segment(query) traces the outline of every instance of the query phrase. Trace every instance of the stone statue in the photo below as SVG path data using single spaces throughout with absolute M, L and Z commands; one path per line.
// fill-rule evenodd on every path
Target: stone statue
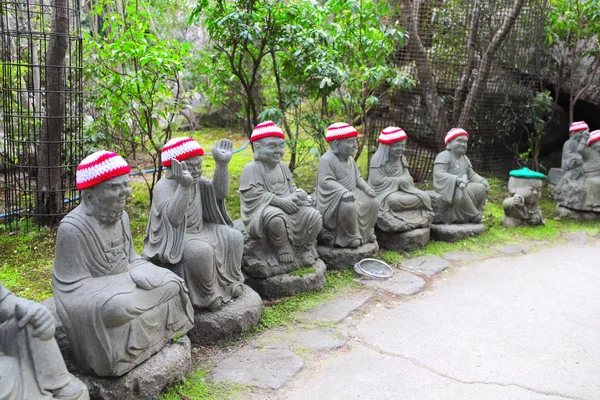
M 530 226 L 543 225 L 545 222 L 542 215 L 542 211 L 538 203 L 541 196 L 542 180 L 546 176 L 538 172 L 532 171 L 527 168 L 522 168 L 524 169 L 511 171 L 508 186 L 508 190 L 511 197 L 506 198 L 503 202 L 504 213 L 502 224 L 507 227 Z
M 144 256 L 155 263 L 173 269 L 183 276 L 190 292 L 189 296 L 195 308 L 216 311 L 225 303 L 242 295 L 244 278 L 241 271 L 241 265 L 244 242 L 243 234 L 231 227 L 232 223 L 225 209 L 225 200 L 229 193 L 229 178 L 228 165 L 232 156 L 232 142 L 225 139 L 215 143 L 212 152 L 216 165 L 213 180 L 202 178 L 202 165 L 204 152 L 201 146 L 191 138 L 174 138 L 166 143 L 162 151 L 162 164 L 167 168 L 165 176 L 156 184 L 144 245 Z
M 600 212 L 600 130 L 595 130 L 589 134 L 585 134 L 578 146 L 578 151 L 581 155 L 583 160 L 583 167 L 586 195 L 585 206 L 595 212 Z
M 124 210 L 130 192 L 128 175 L 130 169 L 125 160 L 113 152 L 99 151 L 85 158 L 78 167 L 76 175 L 77 187 L 81 191 L 82 203 L 63 219 L 57 232 L 56 249 L 52 283 L 57 312 L 65 330 L 78 368 L 82 373 L 103 376 L 121 376 L 153 355 L 175 336 L 186 333 L 193 325 L 193 312 L 183 280 L 172 272 L 154 265 L 137 255 L 133 247 L 128 215 Z
M 351 125 L 343 123 L 335 123 L 328 128 L 326 135 L 326 140 L 330 145 L 330 149 L 320 159 L 317 177 L 316 192 L 316 207 L 323 217 L 324 232 L 319 237 L 320 242 L 341 247 L 355 248 L 368 242 L 375 242 L 374 226 L 377 220 L 379 208 L 379 202 L 374 191 L 361 176 L 355 163 L 353 157 L 356 148 L 358 132 Z
M 373 187 L 380 202 L 379 216 L 377 222 L 377 229 L 386 232 L 404 232 L 418 228 L 428 227 L 433 220 L 434 216 L 429 195 L 414 186 L 414 182 L 408 170 L 408 164 L 405 156 L 403 155 L 406 143 L 407 135 L 401 128 L 390 127 L 383 130 L 380 135 L 378 149 L 371 159 L 368 183 Z
M 43 305 L 15 296 L 0 283 L 0 399 L 26 400 L 31 399 L 89 399 L 88 390 L 80 381 L 68 373 L 60 351 L 54 337 L 55 328 L 54 319 L 50 313 Z
M 582 166 L 583 162 L 582 157 L 578 150 L 579 143 L 583 137 L 585 135 L 589 133 L 589 126 L 583 121 L 571 123 L 569 131 L 570 137 L 565 143 L 563 147 L 561 167 L 565 172 Z
M 241 206 L 242 219 L 246 231 L 251 238 L 259 240 L 266 238 L 268 247 L 277 253 L 279 263 L 290 263 L 294 261 L 294 248 L 312 252 L 316 258 L 315 242 L 322 226 L 321 214 L 313 208 L 306 192 L 296 188 L 290 171 L 287 165 L 281 161 L 285 147 L 283 131 L 271 121 L 257 125 L 250 139 L 254 148 L 254 160 L 243 168 L 240 180 Z
M 460 128 L 454 128 L 447 133 L 445 138 L 446 150 L 438 154 L 434 162 L 433 179 L 433 184 L 435 192 L 441 195 L 443 201 L 450 205 L 446 222 L 451 224 L 476 223 L 481 222 L 482 211 L 489 188 L 488 182 L 473 170 L 471 163 L 466 154 L 469 136 L 467 132 Z

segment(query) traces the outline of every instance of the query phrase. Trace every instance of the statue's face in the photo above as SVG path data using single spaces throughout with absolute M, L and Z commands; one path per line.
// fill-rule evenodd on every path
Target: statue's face
M 258 154 L 257 155 L 257 159 L 264 162 L 272 164 L 279 163 L 282 159 L 285 149 L 285 143 L 284 139 L 277 137 L 268 137 L 263 139 L 262 139 L 257 142 L 258 146 L 255 145 L 255 150 Z
M 461 155 L 461 156 L 466 154 L 468 142 L 468 138 L 465 136 L 459 136 L 449 142 L 447 147 L 451 153 L 457 155 Z
M 186 165 L 188 169 L 196 184 L 199 181 L 202 174 L 202 167 L 203 157 L 201 156 L 195 156 L 185 160 Z
M 590 149 L 599 153 L 600 153 L 600 141 L 596 141 L 590 145 Z
M 526 182 L 517 187 L 514 194 L 522 197 L 527 205 L 533 205 L 537 204 L 541 196 L 542 181 L 538 180 L 527 179 Z
M 350 138 L 340 139 L 332 141 L 332 148 L 335 154 L 342 159 L 346 159 L 353 156 L 356 150 L 357 144 L 357 137 L 352 137 Z
M 589 131 L 587 130 L 582 130 L 584 131 L 580 131 L 572 133 L 570 137 L 570 140 L 580 141 L 586 133 L 587 135 Z
M 406 146 L 406 140 L 405 140 L 393 143 L 390 147 L 390 153 L 394 155 L 394 156 L 398 158 L 402 157 Z
M 131 195 L 131 190 L 129 187 L 129 175 L 123 175 L 103 182 L 92 187 L 86 190 L 86 196 L 92 209 L 92 215 L 100 220 L 104 222 L 114 222 L 120 218 L 125 208 L 127 198 Z

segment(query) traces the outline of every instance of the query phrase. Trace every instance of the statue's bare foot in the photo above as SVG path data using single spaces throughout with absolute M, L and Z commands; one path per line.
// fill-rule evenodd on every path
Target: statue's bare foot
M 78 399 L 83 398 L 82 394 L 86 391 L 79 380 L 71 379 L 69 383 L 65 386 L 59 389 L 52 391 L 52 399 L 59 399 L 63 400 L 65 399 L 74 400 Z
M 360 246 L 361 242 L 361 240 L 359 239 L 353 239 L 348 245 L 349 248 L 355 248 Z
M 292 254 L 288 252 L 284 251 L 282 251 L 279 255 L 279 261 L 283 263 L 289 263 L 293 262 L 294 258 Z
M 369 243 L 374 242 L 377 240 L 376 234 L 373 232 L 372 232 L 369 237 L 368 241 Z
M 240 297 L 242 295 L 243 289 L 242 285 L 238 285 L 234 290 L 232 294 L 232 297 L 235 298 Z
M 212 312 L 217 311 L 222 308 L 225 304 L 222 297 L 218 296 L 207 308 L 208 310 Z

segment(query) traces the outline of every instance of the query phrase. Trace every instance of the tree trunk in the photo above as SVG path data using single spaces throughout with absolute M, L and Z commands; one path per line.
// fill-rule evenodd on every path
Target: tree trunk
M 482 58 L 477 75 L 469 93 L 457 124 L 458 127 L 466 128 L 469 123 L 473 115 L 473 109 L 475 102 L 479 100 L 479 96 L 485 87 L 490 75 L 492 63 L 498 50 L 508 35 L 515 23 L 523 7 L 525 0 L 515 0 L 509 15 L 500 28 L 494 35 Z
M 39 171 L 37 185 L 37 197 L 36 206 L 39 223 L 49 225 L 57 223 L 60 219 L 63 208 L 63 198 L 61 172 L 61 146 L 65 109 L 65 73 L 64 69 L 68 44 L 69 23 L 68 18 L 68 0 L 54 0 L 54 10 L 45 68 L 46 86 L 46 112 L 41 131 L 37 156 Z

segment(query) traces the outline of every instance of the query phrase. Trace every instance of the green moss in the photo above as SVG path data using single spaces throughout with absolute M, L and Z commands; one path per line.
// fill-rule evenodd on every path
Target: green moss
M 310 268 L 305 268 L 296 270 L 289 273 L 289 275 L 294 276 L 303 277 L 309 274 L 315 273 L 316 271 L 317 270 L 313 267 L 308 267 Z
M 218 400 L 240 399 L 243 391 L 247 389 L 243 385 L 228 383 L 216 383 L 209 377 L 210 369 L 207 364 L 199 367 L 192 373 L 184 377 L 181 382 L 168 388 L 159 398 L 161 400 L 171 400 L 192 399 L 197 400 L 220 399 Z

